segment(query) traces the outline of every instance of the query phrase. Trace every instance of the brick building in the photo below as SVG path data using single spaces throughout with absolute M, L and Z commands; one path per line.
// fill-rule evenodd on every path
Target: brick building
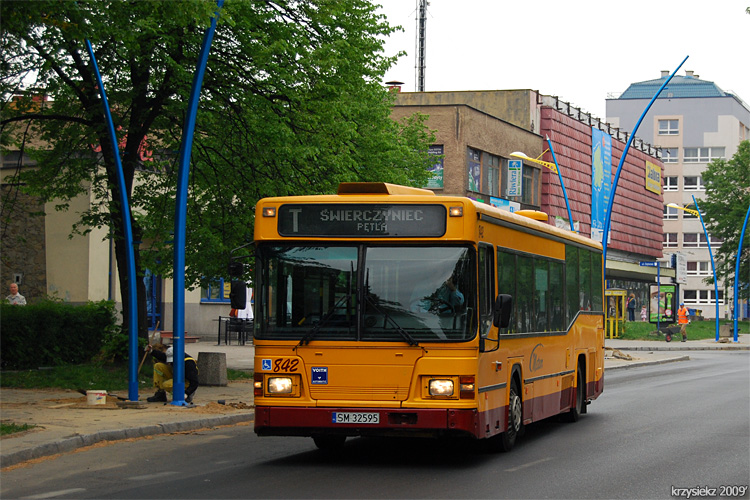
M 445 153 L 442 168 L 444 185 L 427 185 L 439 194 L 464 195 L 503 207 L 536 209 L 548 213 L 548 223 L 569 228 L 567 209 L 561 186 L 556 174 L 531 162 L 523 161 L 523 192 L 521 196 L 507 196 L 507 190 L 511 153 L 519 151 L 534 159 L 547 149 L 546 137 L 550 138 L 564 180 L 573 218 L 580 233 L 592 237 L 592 184 L 594 180 L 594 133 L 611 143 L 611 159 L 601 175 L 605 186 L 607 177 L 613 178 L 628 138 L 626 133 L 554 97 L 544 96 L 533 90 L 493 91 L 459 91 L 399 93 L 392 115 L 397 118 L 417 112 L 429 115 L 427 126 L 436 131 L 435 151 Z M 614 201 L 607 264 L 608 285 L 636 292 L 639 304 L 646 303 L 648 284 L 656 280 L 656 269 L 638 265 L 642 261 L 653 261 L 662 258 L 662 197 L 660 184 L 648 176 L 660 175 L 663 165 L 655 148 L 638 140 L 632 144 L 622 171 Z M 541 159 L 553 163 L 552 153 L 546 152 Z M 662 276 L 674 276 L 674 271 L 662 269 Z M 479 175 L 472 174 L 478 163 Z

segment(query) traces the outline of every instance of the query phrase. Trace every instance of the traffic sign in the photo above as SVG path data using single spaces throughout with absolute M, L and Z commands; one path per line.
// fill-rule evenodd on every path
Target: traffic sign
M 658 266 L 658 262 L 646 261 L 641 261 L 639 265 L 643 267 L 656 267 Z

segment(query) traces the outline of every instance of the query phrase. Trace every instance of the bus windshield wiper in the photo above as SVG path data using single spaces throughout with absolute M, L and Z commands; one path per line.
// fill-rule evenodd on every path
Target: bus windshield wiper
M 395 329 L 404 339 L 408 344 L 414 346 L 421 347 L 417 341 L 405 330 L 389 315 L 381 310 L 368 292 L 366 295 L 366 300 L 372 308 L 385 317 L 386 321 L 390 322 L 395 328 Z
M 309 344 L 310 340 L 317 335 L 320 330 L 331 318 L 336 310 L 342 303 L 345 299 L 347 304 L 347 310 L 349 306 L 353 291 L 352 288 L 351 277 L 349 283 L 349 288 L 346 295 L 342 296 L 326 313 L 317 324 L 314 325 L 306 335 L 305 334 L 294 349 L 300 346 Z M 351 262 L 351 276 L 354 276 L 353 262 Z
M 330 319 L 334 314 L 336 310 L 343 302 L 351 297 L 351 292 L 346 295 L 341 297 L 326 313 L 317 324 L 314 325 L 310 330 L 300 341 L 295 348 L 301 345 L 307 345 L 313 337 L 315 337 L 320 330 Z

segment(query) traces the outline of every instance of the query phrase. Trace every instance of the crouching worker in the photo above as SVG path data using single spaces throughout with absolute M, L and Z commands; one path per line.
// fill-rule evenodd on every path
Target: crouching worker
M 155 360 L 153 380 L 157 391 L 152 397 L 147 398 L 147 402 L 167 402 L 167 397 L 166 392 L 172 393 L 173 389 L 173 350 L 171 346 L 167 348 L 165 345 L 159 343 L 147 347 L 147 352 L 151 352 Z M 184 358 L 185 370 L 185 402 L 192 403 L 193 396 L 199 385 L 198 378 L 198 370 L 196 360 L 186 353 Z

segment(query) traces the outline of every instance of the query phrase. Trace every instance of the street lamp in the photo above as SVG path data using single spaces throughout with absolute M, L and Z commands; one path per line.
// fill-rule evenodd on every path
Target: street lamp
M 715 308 L 716 324 L 715 341 L 718 342 L 720 333 L 719 320 L 719 306 L 718 283 L 713 256 L 710 243 L 710 239 L 703 220 L 696 200 L 694 196 L 692 196 L 693 202 L 696 208 L 695 210 L 680 206 L 674 203 L 667 204 L 668 207 L 679 209 L 689 213 L 699 218 L 705 235 L 711 261 L 714 284 L 715 292 Z
M 549 169 L 553 172 L 557 174 L 561 185 L 570 223 L 570 229 L 572 232 L 576 232 L 574 228 L 574 223 L 563 179 L 560 172 L 550 139 L 546 136 L 550 151 L 553 157 L 554 163 L 547 162 L 540 159 L 544 152 L 536 158 L 532 158 L 521 152 L 515 152 L 510 154 L 510 156 L 523 159 L 524 160 L 541 165 Z

